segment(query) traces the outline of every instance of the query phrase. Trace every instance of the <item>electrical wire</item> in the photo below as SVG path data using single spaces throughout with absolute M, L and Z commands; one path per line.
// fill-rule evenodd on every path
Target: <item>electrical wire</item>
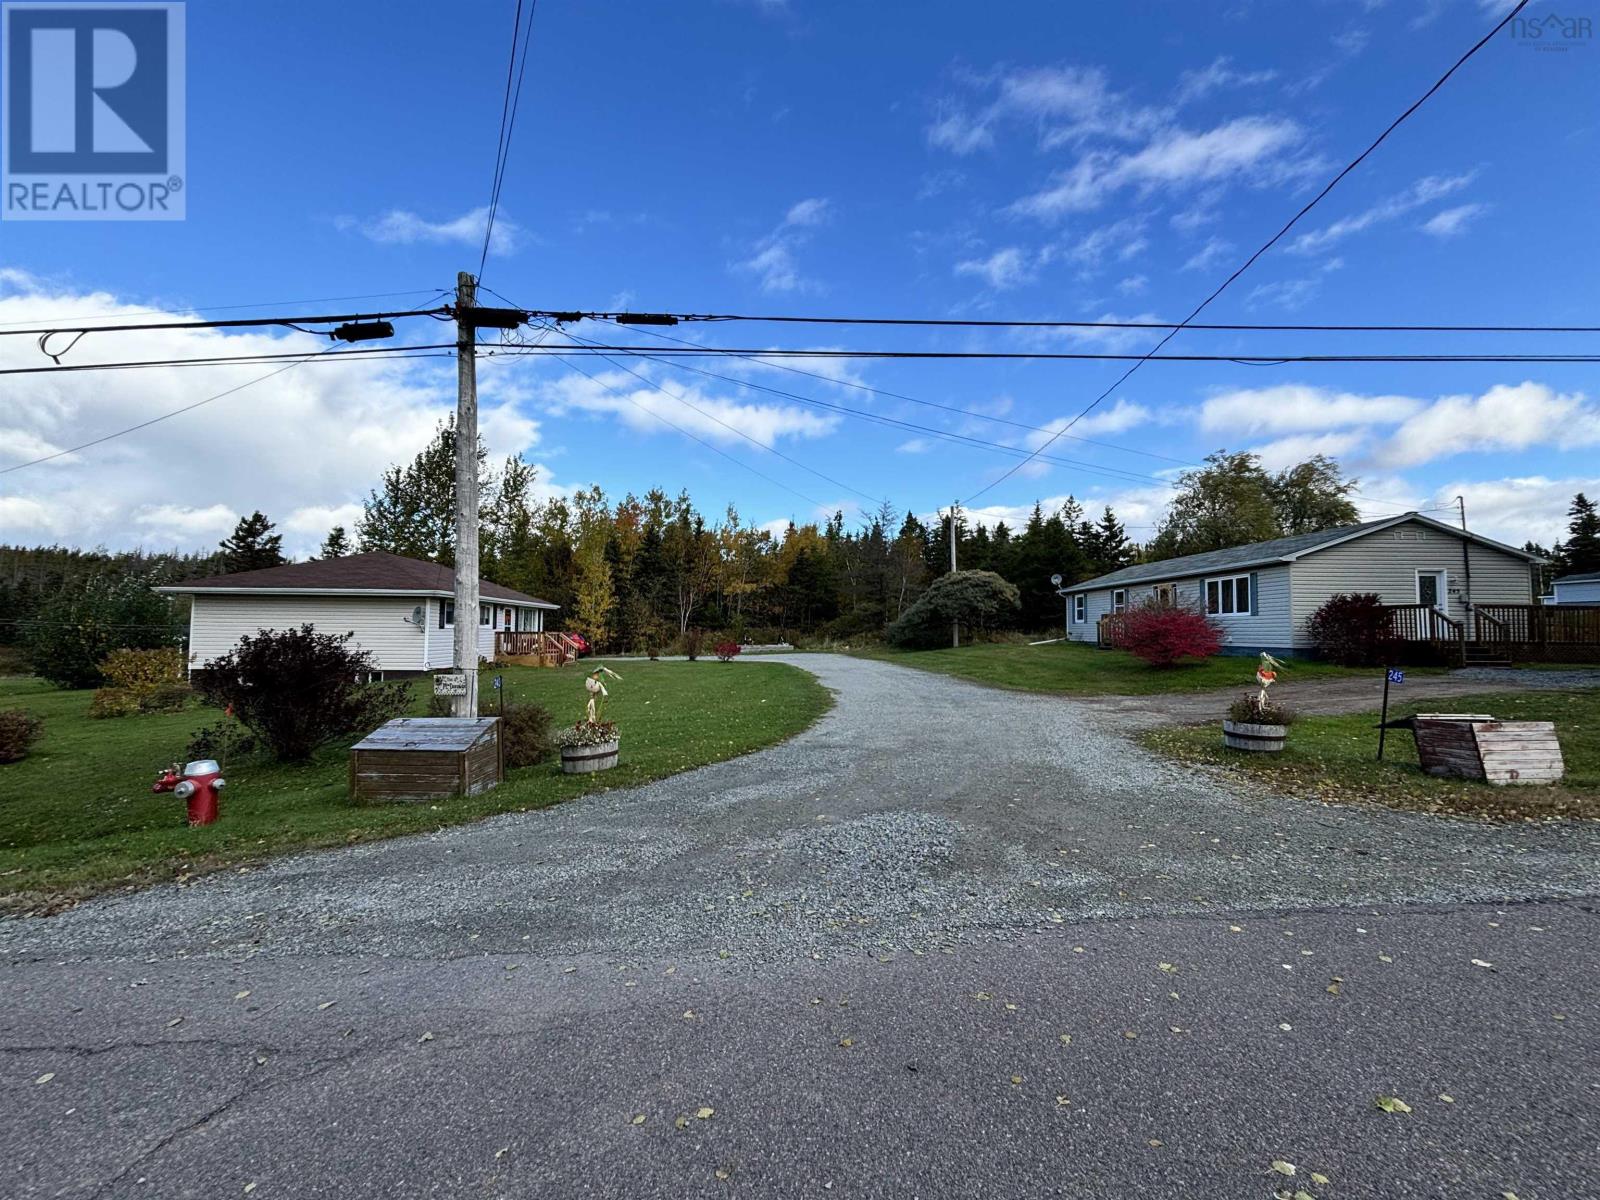
M 63 316 L 8 323 L 0 327 L 0 334 L 22 327 L 55 326 L 76 329 L 82 327 L 69 322 L 109 318 L 160 315 L 180 315 L 187 313 L 234 311 L 242 309 L 372 299 L 382 299 L 402 296 L 425 295 L 430 298 L 450 294 L 447 290 L 422 288 L 406 291 L 295 299 L 223 305 L 201 305 L 177 309 L 151 309 L 101 314 Z
M 1197 317 L 1235 281 L 1309 213 L 1347 176 L 1386 141 L 1390 135 L 1431 97 L 1468 61 L 1526 7 L 1528 0 L 1519 1 L 1494 27 L 1469 49 L 1421 96 L 1388 125 L 1378 137 L 1344 167 L 1315 195 L 1213 291 L 1195 307 L 1178 326 L 1168 331 L 1145 356 L 1134 364 L 1062 428 L 1064 432 L 1088 415 L 1148 361 L 1182 329 Z M 1029 460 L 1012 467 L 999 477 L 985 485 L 966 500 L 967 504 L 985 494 L 1009 478 L 1056 440 L 1058 433 L 1037 449 Z
M 517 0 L 499 137 L 497 143 L 496 160 L 477 279 L 482 279 L 490 247 L 513 136 L 527 62 L 527 54 L 537 0 L 530 0 L 526 27 L 522 20 L 523 0 Z M 522 35 L 519 68 L 518 33 L 520 28 Z M 512 68 L 516 68 L 515 92 L 512 89 Z
M 744 322 L 903 327 L 1120 330 L 1176 330 L 1236 332 L 1397 332 L 1420 333 L 1600 333 L 1600 326 L 1522 325 L 1373 324 L 1213 324 L 1148 321 L 930 318 L 727 314 L 702 314 L 671 312 L 647 315 L 670 317 L 674 323 L 718 322 Z M 549 310 L 528 310 L 531 317 L 593 320 L 619 322 L 630 328 L 640 328 L 637 322 L 625 319 L 646 314 Z
M 45 367 L 0 368 L 0 376 L 81 372 L 108 370 L 228 366 L 256 364 L 283 360 L 310 361 L 327 358 L 442 357 L 446 355 L 434 352 L 455 350 L 455 343 L 439 343 L 401 346 L 340 348 L 337 344 L 320 351 L 302 351 L 177 359 L 140 360 L 102 363 L 68 364 Z
M 79 444 L 69 448 L 0 469 L 0 474 L 7 474 L 67 456 L 149 427 L 161 422 L 196 409 L 282 374 L 302 364 L 298 361 L 289 363 L 277 369 L 200 400 L 134 425 Z M 321 352 L 326 356 L 333 348 Z
M 425 316 L 436 317 L 446 315 L 450 310 L 444 307 L 379 312 L 280 316 L 229 319 L 225 320 L 132 323 L 101 325 L 62 324 L 46 329 L 0 329 L 0 336 L 29 336 L 39 338 L 41 342 L 57 334 L 75 334 L 147 331 L 255 328 L 284 326 L 296 328 L 309 324 L 337 324 L 400 319 Z M 327 331 L 302 330 L 304 332 L 323 333 Z

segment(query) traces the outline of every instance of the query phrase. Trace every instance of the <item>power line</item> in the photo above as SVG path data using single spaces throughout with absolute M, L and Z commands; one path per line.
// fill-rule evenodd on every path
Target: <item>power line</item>
M 758 360 L 778 358 L 917 360 L 987 360 L 1102 361 L 1226 363 L 1251 366 L 1273 366 L 1293 364 L 1429 363 L 1600 363 L 1600 353 L 1525 354 L 1447 354 L 1396 353 L 1378 354 L 1154 354 L 1036 351 L 923 351 L 876 349 L 740 348 L 699 346 L 657 347 L 597 343 L 591 346 L 572 347 L 546 346 L 541 353 L 554 356 L 594 353 L 631 353 L 689 357 L 734 357 Z
M 192 403 L 137 424 L 48 455 L 0 469 L 0 474 L 6 474 L 60 458 L 146 428 L 176 416 L 186 413 L 284 373 L 301 364 L 297 361 L 289 363 L 273 371 Z M 325 356 L 334 348 L 322 352 Z
M 62 323 L 46 329 L 0 329 L 0 336 L 32 336 L 43 341 L 56 334 L 181 330 L 226 329 L 272 327 L 298 328 L 302 325 L 380 321 L 426 316 L 441 317 L 451 311 L 445 307 L 426 309 L 412 309 L 378 312 L 282 316 L 228 319 L 224 320 L 132 323 L 109 325 L 75 324 Z M 302 330 L 315 333 L 324 331 Z
M 1529 0 L 1519 0 L 1515 7 L 1461 57 L 1420 97 L 1403 112 L 1365 149 L 1342 169 L 1274 234 L 1197 306 L 1178 326 L 1168 331 L 1143 359 L 1136 362 L 1109 387 L 1091 402 L 1063 428 L 1064 432 L 1090 413 L 1147 361 L 1151 360 L 1182 328 L 1197 317 L 1237 279 L 1280 240 L 1348 175 L 1379 147 L 1389 136 L 1443 86 L 1446 81 L 1485 45 L 1525 7 Z M 1013 467 L 969 497 L 967 503 L 981 496 L 1015 474 L 1024 463 Z M 1058 433 L 1035 451 L 1028 461 L 1055 441 Z
M 782 362 L 761 363 L 759 359 L 749 355 L 736 355 L 741 358 L 761 365 L 887 398 L 899 400 L 1037 433 L 1050 433 L 1049 429 L 997 415 L 937 402 L 868 385 L 857 381 L 804 370 Z M 1148 457 L 1186 466 L 1197 465 L 1189 461 L 1138 448 L 1080 436 L 1067 435 L 1069 440 Z M 697 343 L 662 333 L 657 330 L 640 327 L 639 332 L 655 338 L 691 346 Z
M 243 309 L 370 299 L 382 299 L 402 296 L 425 295 L 432 297 L 447 294 L 447 290 L 422 288 L 405 291 L 269 301 L 223 305 L 201 305 L 176 309 L 151 309 L 83 316 L 78 314 L 8 323 L 0 329 L 0 333 L 24 326 L 36 327 L 56 325 L 75 331 L 82 326 L 68 324 L 75 321 L 87 321 L 115 317 L 129 317 L 159 315 L 181 315 L 185 313 L 232 311 Z
M 70 364 L 42 367 L 0 368 L 0 376 L 134 369 L 232 366 L 288 360 L 299 362 L 327 359 L 401 357 L 444 357 L 439 351 L 454 351 L 455 343 L 440 343 L 385 347 L 356 347 L 342 350 L 336 345 L 321 351 L 304 350 L 291 352 L 175 359 L 140 360 L 102 363 Z
M 989 319 L 784 315 L 599 312 L 547 310 L 529 310 L 529 316 L 569 322 L 578 319 L 618 322 L 631 328 L 640 325 L 636 318 L 642 315 L 670 318 L 671 323 L 710 322 L 748 322 L 893 327 L 1061 329 L 1106 330 L 1180 330 L 1232 332 L 1373 332 L 1456 333 L 1600 333 L 1600 326 L 1395 324 L 1209 324 L 1148 321 L 1025 319 Z
M 507 75 L 490 201 L 486 217 L 484 239 L 477 276 L 481 283 L 490 246 L 516 121 L 527 60 L 528 47 L 537 0 L 530 0 L 526 27 L 522 20 L 523 0 L 517 0 L 507 71 Z M 512 68 L 516 68 L 515 92 L 512 89 Z M 518 30 L 522 32 L 519 68 Z

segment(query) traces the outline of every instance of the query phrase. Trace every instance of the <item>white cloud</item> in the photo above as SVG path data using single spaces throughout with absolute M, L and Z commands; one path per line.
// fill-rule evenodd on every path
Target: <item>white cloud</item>
M 674 382 L 669 389 L 646 383 L 621 370 L 598 372 L 593 380 L 573 373 L 542 384 L 542 397 L 555 414 L 573 411 L 614 415 L 642 435 L 671 434 L 671 425 L 721 444 L 744 444 L 740 432 L 763 445 L 772 446 L 782 437 L 820 437 L 835 430 L 840 418 L 796 405 L 744 402 L 713 394 L 699 385 Z
M 456 244 L 474 247 L 482 245 L 489 209 L 484 205 L 452 219 L 432 222 L 409 210 L 396 209 L 371 220 L 343 217 L 336 222 L 339 228 L 355 231 L 375 242 L 383 244 Z M 525 241 L 521 227 L 501 213 L 497 213 L 489 249 L 498 254 L 514 253 Z
M 810 237 L 805 231 L 826 224 L 832 217 L 831 200 L 814 197 L 800 200 L 788 209 L 784 218 L 773 231 L 755 242 L 748 257 L 730 265 L 736 271 L 755 275 L 763 291 L 778 293 L 817 290 L 815 282 L 803 276 L 798 265 L 797 252 Z
M 280 525 L 288 553 L 313 552 L 326 531 L 310 527 L 318 506 L 348 516 L 388 465 L 414 457 L 454 405 L 455 365 L 432 360 L 352 359 L 306 363 L 161 423 L 54 461 L 1 476 L 0 524 L 7 539 L 66 540 L 78 545 L 211 547 L 239 515 L 259 508 Z M 259 364 L 9 376 L 0 417 L 0 466 L 11 465 L 144 422 L 263 376 L 283 364 Z M 327 340 L 298 332 L 174 330 L 140 332 L 135 358 L 168 359 L 326 350 Z M 77 293 L 33 281 L 24 292 L 0 296 L 0 325 L 22 323 L 43 312 L 67 319 L 126 317 L 150 307 L 101 293 Z M 480 373 L 482 423 L 494 457 L 529 448 L 538 440 L 537 424 L 519 415 L 508 377 L 489 362 Z M 129 335 L 89 335 L 68 355 L 68 362 L 115 361 L 129 356 Z M 32 338 L 0 338 L 0 367 L 42 365 Z
M 1185 188 L 1238 179 L 1265 182 L 1279 180 L 1304 167 L 1286 162 L 1284 156 L 1300 144 L 1304 136 L 1298 124 L 1285 118 L 1242 117 L 1199 133 L 1174 127 L 1161 130 L 1145 146 L 1131 153 L 1096 151 L 1086 153 L 1071 167 L 1056 174 L 1047 187 L 1012 204 L 1012 212 L 1043 219 L 1056 219 L 1068 213 L 1096 208 L 1117 191 L 1130 186 L 1144 190 Z
M 1024 440 L 1025 446 L 1032 451 L 1048 444 L 1055 435 L 1060 434 L 1054 445 L 1062 446 L 1078 439 L 1120 434 L 1151 421 L 1154 414 L 1144 406 L 1119 397 L 1112 406 L 1098 409 L 1072 424 L 1072 416 L 1064 416 L 1053 419 L 1035 431 L 1028 432 Z
M 1448 504 L 1458 495 L 1465 497 L 1469 528 L 1485 535 L 1519 547 L 1529 539 L 1548 547 L 1567 536 L 1567 512 L 1573 496 L 1580 491 L 1592 496 L 1600 491 L 1600 474 L 1592 474 L 1555 479 L 1540 475 L 1483 480 L 1457 480 L 1440 487 L 1431 502 L 1436 505 Z
M 1252 307 L 1268 305 L 1291 311 L 1301 308 L 1316 295 L 1320 288 L 1320 281 L 1315 278 L 1299 278 L 1272 282 L 1256 286 L 1247 295 L 1246 303 Z
M 1297 465 L 1316 455 L 1325 455 L 1335 458 L 1344 458 L 1359 448 L 1366 439 L 1365 431 L 1347 431 L 1332 433 L 1293 435 L 1249 448 L 1260 458 L 1263 467 L 1272 472 Z
M 1210 397 L 1201 406 L 1198 424 L 1204 432 L 1246 436 L 1317 432 L 1368 425 L 1398 423 L 1420 412 L 1427 402 L 1401 395 L 1363 395 L 1304 385 L 1287 384 L 1263 388 L 1230 390 Z
M 1134 258 L 1148 248 L 1149 242 L 1143 235 L 1145 220 L 1139 217 L 1129 217 L 1095 229 L 1081 238 L 1064 240 L 1061 249 L 1062 256 L 1089 269 L 1097 267 L 1109 256 L 1124 262 Z
M 1537 445 L 1555 445 L 1570 449 L 1600 444 L 1600 408 L 1581 393 L 1559 393 L 1544 384 L 1526 381 L 1516 385 L 1496 385 L 1479 396 L 1455 395 L 1441 397 L 1402 423 L 1377 451 L 1377 462 L 1394 467 L 1412 466 L 1461 453 L 1528 449 Z
M 1118 292 L 1127 296 L 1139 295 L 1146 290 L 1149 281 L 1147 276 L 1142 274 L 1123 278 L 1117 285 Z
M 1233 243 L 1220 237 L 1212 237 L 1183 264 L 1181 269 L 1187 271 L 1201 271 L 1209 269 L 1234 248 Z
M 1469 225 L 1478 217 L 1488 211 L 1488 205 L 1480 203 L 1470 203 L 1445 209 L 1436 214 L 1420 226 L 1423 231 L 1431 235 L 1442 239 L 1454 237 L 1464 233 Z
M 1094 136 L 1127 141 L 1147 136 L 1171 117 L 1168 109 L 1140 105 L 1112 89 L 1103 68 L 1070 66 L 1021 68 L 969 76 L 966 81 L 992 98 L 974 108 L 959 100 L 943 101 L 926 133 L 929 144 L 962 156 L 994 145 L 998 129 L 1011 122 L 1033 129 L 1041 147 L 1046 149 Z
M 1206 67 L 1196 71 L 1185 71 L 1181 76 L 1177 91 L 1177 103 L 1186 104 L 1202 98 L 1219 89 L 1254 86 L 1270 82 L 1277 78 L 1278 72 L 1272 68 L 1247 72 L 1234 69 L 1230 57 L 1220 56 Z
M 1404 191 L 1387 197 L 1363 211 L 1341 219 L 1326 227 L 1300 235 L 1287 248 L 1294 253 L 1307 254 L 1318 253 L 1347 237 L 1393 219 L 1452 194 L 1471 183 L 1477 173 L 1469 172 L 1452 176 L 1428 176 L 1418 180 Z
M 1026 252 L 1016 246 L 999 249 L 986 258 L 958 262 L 954 269 L 957 275 L 969 275 L 981 278 L 991 288 L 998 291 L 1014 288 L 1030 281 L 1033 277 L 1033 270 Z
M 933 448 L 933 440 L 926 438 L 913 438 L 899 444 L 896 448 L 897 453 L 914 454 L 924 453 Z

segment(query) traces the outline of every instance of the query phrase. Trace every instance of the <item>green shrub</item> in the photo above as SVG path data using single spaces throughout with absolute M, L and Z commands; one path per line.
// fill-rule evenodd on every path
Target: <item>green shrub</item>
M 454 716 L 454 703 L 451 697 L 434 694 L 429 696 L 426 716 L 437 718 Z
M 43 732 L 43 720 L 24 709 L 0 710 L 0 763 L 22 762 Z
M 89 717 L 97 719 L 119 718 L 133 715 L 139 712 L 139 703 L 134 694 L 124 688 L 102 687 L 94 692 L 88 711 Z
M 94 687 L 104 682 L 100 665 L 113 651 L 123 648 L 171 647 L 179 640 L 180 628 L 170 601 L 151 591 L 151 580 L 131 576 L 117 579 L 91 578 L 82 585 L 62 591 L 41 605 L 25 629 L 25 651 L 33 673 L 59 686 L 70 688 Z
M 506 768 L 511 769 L 531 766 L 549 759 L 556 749 L 551 727 L 552 720 L 550 712 L 541 705 L 530 703 L 508 704 L 501 718 L 500 731 L 504 749 Z
M 186 746 L 185 753 L 186 762 L 201 759 L 214 759 L 222 762 L 239 755 L 250 754 L 256 747 L 256 739 L 234 721 L 226 719 L 200 729 L 193 734 Z
M 1244 695 L 1230 704 L 1228 711 L 1228 720 L 1238 723 L 1289 726 L 1298 718 L 1294 710 L 1278 705 L 1269 699 L 1263 704 L 1258 693 L 1252 692 Z
M 887 636 L 890 644 L 905 648 L 929 648 L 949 644 L 953 624 L 958 623 L 966 636 L 979 636 L 1002 629 L 1014 623 L 1022 606 L 1017 588 L 991 571 L 958 571 L 946 574 L 935 580 L 918 600 L 890 625 Z
M 296 629 L 266 630 L 243 637 L 233 651 L 213 660 L 197 682 L 197 689 L 206 702 L 225 709 L 257 736 L 264 747 L 278 760 L 294 762 L 307 760 L 316 749 L 349 733 L 365 733 L 406 711 L 410 703 L 410 685 L 405 682 L 360 682 L 377 670 L 370 654 L 352 646 L 352 634 L 336 635 L 320 632 L 308 623 Z
M 120 717 L 140 713 L 181 711 L 193 694 L 186 680 L 185 663 L 182 651 L 176 647 L 119 648 L 107 656 L 100 665 L 100 672 L 107 685 L 97 691 L 91 704 L 89 715 L 96 718 Z

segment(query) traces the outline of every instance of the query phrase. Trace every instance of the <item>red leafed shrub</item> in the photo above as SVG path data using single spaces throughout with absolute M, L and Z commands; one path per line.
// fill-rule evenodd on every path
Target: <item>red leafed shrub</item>
M 1389 613 L 1377 593 L 1335 594 L 1307 618 L 1306 628 L 1321 657 L 1345 666 L 1375 666 L 1387 661 L 1393 645 Z
M 736 642 L 728 640 L 717 643 L 714 648 L 714 652 L 719 660 L 725 662 L 731 661 L 741 652 L 741 646 Z
M 1221 644 L 1220 629 L 1206 614 L 1194 609 L 1151 603 L 1131 608 L 1108 618 L 1112 643 L 1118 648 L 1127 650 L 1155 667 L 1171 667 L 1186 657 L 1203 658 L 1217 653 Z

